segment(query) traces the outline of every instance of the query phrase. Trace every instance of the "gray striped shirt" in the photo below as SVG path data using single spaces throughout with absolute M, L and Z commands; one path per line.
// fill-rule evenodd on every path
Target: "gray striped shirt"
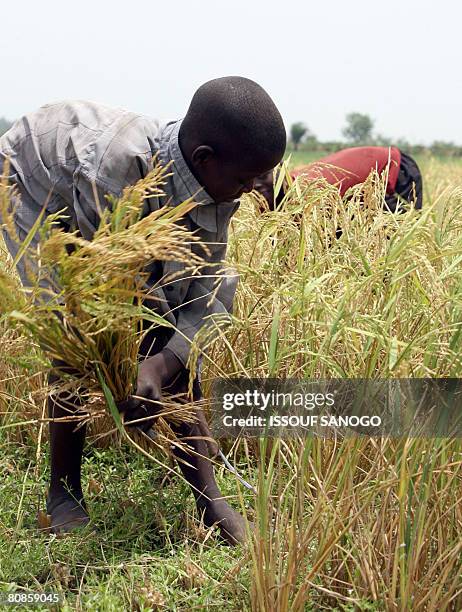
M 198 204 L 183 220 L 186 227 L 197 234 L 210 250 L 210 265 L 222 261 L 225 257 L 229 221 L 239 205 L 236 201 L 215 203 L 201 187 L 187 166 L 179 147 L 178 136 L 181 120 L 160 125 L 158 121 L 142 115 L 85 101 L 68 101 L 45 106 L 19 120 L 0 140 L 0 170 L 4 157 L 10 157 L 13 184 L 17 185 L 21 198 L 15 217 L 20 237 L 25 238 L 45 202 L 49 213 L 65 211 L 71 229 L 79 229 L 83 237 L 90 240 L 99 223 L 95 199 L 95 188 L 100 205 L 105 203 L 104 194 L 120 196 L 124 187 L 137 181 L 152 169 L 156 156 L 163 165 L 173 162 L 164 190 L 170 205 L 177 205 L 194 195 Z M 179 329 L 166 345 L 186 364 L 190 347 L 190 342 L 209 316 L 230 312 L 237 283 L 236 274 L 226 275 L 215 294 L 217 267 L 212 266 L 194 277 L 185 277 L 170 283 L 159 283 L 160 279 L 183 270 L 181 262 L 162 262 L 161 267 L 153 265 L 150 282 L 154 299 L 151 305 Z M 166 202 L 151 197 L 145 206 L 145 214 L 157 209 Z M 14 253 L 15 245 L 5 236 L 8 248 Z M 19 271 L 24 283 L 27 278 L 20 266 Z

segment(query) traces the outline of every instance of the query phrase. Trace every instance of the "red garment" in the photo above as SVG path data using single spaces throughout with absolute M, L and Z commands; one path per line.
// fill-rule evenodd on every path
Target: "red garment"
M 295 168 L 291 173 L 292 177 L 302 176 L 310 181 L 323 176 L 331 185 L 338 184 L 342 197 L 350 187 L 365 181 L 373 169 L 377 169 L 380 175 L 385 169 L 390 161 L 388 175 L 387 194 L 394 194 L 401 163 L 401 154 L 399 149 L 395 147 L 364 147 L 348 148 L 329 155 L 310 164 Z

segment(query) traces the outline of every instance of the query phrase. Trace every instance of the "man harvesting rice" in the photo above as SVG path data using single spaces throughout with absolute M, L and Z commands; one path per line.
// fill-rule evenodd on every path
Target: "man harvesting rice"
M 376 170 L 380 174 L 387 170 L 386 196 L 385 200 L 387 209 L 394 213 L 397 209 L 398 203 L 415 202 L 415 209 L 422 209 L 422 177 L 415 160 L 396 147 L 377 147 L 370 146 L 364 147 L 348 148 L 329 155 L 310 164 L 297 167 L 290 173 L 293 178 L 299 177 L 302 182 L 323 178 L 330 184 L 338 186 L 342 198 L 349 188 L 364 182 L 372 170 Z M 255 187 L 267 200 L 271 211 L 275 208 L 272 171 L 257 178 Z M 279 202 L 284 195 L 282 191 L 278 196 Z
M 100 206 L 107 205 L 104 194 L 120 196 L 124 187 L 135 183 L 151 170 L 156 158 L 173 172 L 165 186 L 166 198 L 150 198 L 146 203 L 146 215 L 164 205 L 175 206 L 193 196 L 200 204 L 187 214 L 186 224 L 208 247 L 210 264 L 221 261 L 225 256 L 228 224 L 238 205 L 236 199 L 253 189 L 254 179 L 279 163 L 285 150 L 286 136 L 281 116 L 268 94 L 256 82 L 240 77 L 224 77 L 207 82 L 196 91 L 184 120 L 161 125 L 148 117 L 87 102 L 70 102 L 48 105 L 18 121 L 0 140 L 0 164 L 8 157 L 11 164 L 11 181 L 21 196 L 15 219 L 18 236 L 24 240 L 38 218 L 45 204 L 47 215 L 61 210 L 65 215 L 63 222 L 68 231 L 78 230 L 84 238 L 91 239 L 98 226 Z M 159 262 L 150 265 L 150 282 L 156 286 L 156 296 L 151 305 L 175 323 L 177 332 L 164 328 L 145 338 L 141 350 L 136 395 L 151 401 L 161 400 L 163 390 L 174 381 L 187 380 L 186 366 L 191 342 L 209 315 L 230 312 L 236 283 L 224 282 L 216 293 L 209 274 L 160 282 L 182 268 L 173 262 Z M 69 531 L 89 521 L 81 487 L 81 463 L 86 427 L 76 429 L 72 422 L 50 422 L 51 476 L 47 506 L 53 532 Z M 187 438 L 194 452 L 174 449 L 184 476 L 192 488 L 198 508 L 208 526 L 218 524 L 224 538 L 232 543 L 244 540 L 244 519 L 228 505 L 219 492 L 200 425 L 184 423 L 177 431 L 179 437 Z M 146 417 L 151 404 L 130 397 L 123 406 L 128 421 Z M 64 417 L 78 408 L 74 404 L 49 398 L 49 415 L 53 418 Z M 19 260 L 18 270 L 24 284 L 28 284 L 27 259 Z M 6 244 L 14 257 L 19 247 L 5 234 Z M 28 248 L 37 248 L 37 234 Z M 196 397 L 201 393 L 196 380 Z

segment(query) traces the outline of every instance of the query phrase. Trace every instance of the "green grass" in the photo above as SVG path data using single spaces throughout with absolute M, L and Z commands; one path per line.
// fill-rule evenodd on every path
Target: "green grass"
M 310 163 L 319 159 L 329 154 L 327 151 L 289 151 L 286 155 L 286 159 L 290 159 L 291 166 L 297 166 Z
M 83 471 L 93 528 L 60 539 L 38 533 L 36 511 L 44 508 L 44 494 L 47 478 L 47 444 L 38 466 L 35 461 L 35 448 L 4 442 L 0 445 L 1 510 L 0 527 L 0 590 L 59 591 L 65 600 L 63 609 L 110 610 L 150 609 L 148 591 L 159 593 L 168 610 L 209 609 L 236 610 L 236 601 L 246 600 L 249 587 L 249 568 L 238 566 L 242 551 L 221 545 L 212 533 L 201 529 L 192 498 L 180 478 L 168 477 L 154 465 L 126 446 L 121 449 L 89 449 L 85 457 Z M 234 479 L 221 475 L 219 479 L 225 493 L 232 495 L 235 490 Z M 198 567 L 196 576 L 191 578 L 191 568 Z

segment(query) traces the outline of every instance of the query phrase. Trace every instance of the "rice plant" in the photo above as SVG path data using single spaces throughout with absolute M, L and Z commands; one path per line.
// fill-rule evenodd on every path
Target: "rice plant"
M 373 173 L 364 185 L 354 188 L 342 202 L 336 189 L 321 180 L 308 185 L 292 184 L 279 210 L 261 215 L 258 196 L 248 196 L 233 224 L 230 257 L 242 277 L 234 311 L 235 323 L 211 348 L 211 358 L 207 363 L 207 379 L 218 376 L 324 378 L 462 377 L 462 190 L 453 184 L 430 183 L 425 209 L 392 216 L 383 210 L 384 183 Z M 249 466 L 259 492 L 255 500 L 256 527 L 250 548 L 252 575 L 251 601 L 253 610 L 357 609 L 396 610 L 458 610 L 462 604 L 462 547 L 460 537 L 462 514 L 462 447 L 459 439 L 354 439 L 337 437 L 333 439 L 257 440 L 234 444 L 235 460 Z

